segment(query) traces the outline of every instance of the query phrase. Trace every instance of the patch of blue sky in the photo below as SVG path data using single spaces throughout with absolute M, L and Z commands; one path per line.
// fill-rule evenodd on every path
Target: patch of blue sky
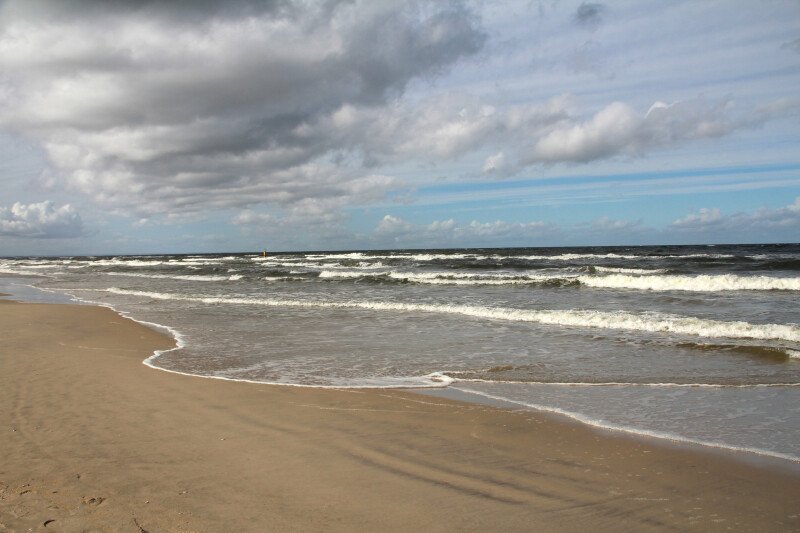
M 419 188 L 417 193 L 422 197 L 467 192 L 495 191 L 533 188 L 542 189 L 552 186 L 573 188 L 583 185 L 600 186 L 604 184 L 617 185 L 629 182 L 641 182 L 651 180 L 655 183 L 672 178 L 687 179 L 703 177 L 705 183 L 727 179 L 737 182 L 741 181 L 740 176 L 750 177 L 754 175 L 769 175 L 773 178 L 778 177 L 785 178 L 792 182 L 800 179 L 800 163 L 781 163 L 768 165 L 747 165 L 731 167 L 703 168 L 657 171 L 651 171 L 608 174 L 572 175 L 568 174 L 539 178 L 518 179 L 505 181 L 495 181 L 447 183 L 440 183 Z

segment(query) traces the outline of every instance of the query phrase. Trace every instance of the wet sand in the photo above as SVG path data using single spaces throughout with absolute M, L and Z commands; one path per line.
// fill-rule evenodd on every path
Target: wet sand
M 777 461 L 746 462 L 731 454 L 681 447 L 601 431 L 538 413 L 505 410 L 400 391 L 373 390 L 347 391 L 257 385 L 183 376 L 151 369 L 140 363 L 155 350 L 173 346 L 170 338 L 100 307 L 4 302 L 0 312 L 0 531 L 269 531 L 367 531 L 390 530 L 463 531 L 687 531 L 800 531 L 800 474 Z

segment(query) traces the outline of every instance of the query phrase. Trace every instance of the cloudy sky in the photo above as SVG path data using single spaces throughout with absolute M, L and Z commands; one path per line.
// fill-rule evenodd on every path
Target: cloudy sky
M 561 0 L 482 2 L 211 0 L 0 0 L 0 254 L 89 254 L 487 246 L 527 246 L 800 241 L 800 3 L 795 0 L 582 2 Z

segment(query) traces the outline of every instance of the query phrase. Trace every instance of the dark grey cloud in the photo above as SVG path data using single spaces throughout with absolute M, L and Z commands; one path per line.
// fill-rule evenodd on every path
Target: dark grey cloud
M 156 0 L 57 0 L 26 0 L 8 2 L 3 8 L 8 14 L 16 19 L 30 19 L 67 20 L 82 19 L 106 16 L 111 12 L 157 17 L 169 17 L 173 22 L 192 23 L 211 17 L 218 18 L 232 18 L 252 16 L 258 16 L 266 12 L 292 11 L 292 3 L 288 0 Z
M 606 8 L 602 3 L 582 2 L 576 10 L 574 15 L 574 19 L 578 24 L 590 27 L 596 27 L 601 21 L 602 15 Z
M 0 125 L 42 143 L 53 166 L 46 181 L 65 184 L 121 211 L 148 214 L 200 211 L 207 208 L 244 207 L 260 203 L 313 210 L 375 201 L 399 185 L 391 178 L 365 171 L 358 165 L 341 165 L 341 155 L 354 149 L 305 132 L 308 124 L 320 123 L 342 108 L 380 109 L 403 93 L 410 80 L 439 74 L 482 47 L 485 37 L 472 13 L 458 2 L 421 3 L 347 2 L 303 3 L 244 1 L 227 2 L 83 1 L 50 2 L 11 0 L 0 7 Z M 340 140 L 348 136 L 340 132 L 332 137 Z
M 51 201 L 46 201 L 39 203 L 24 204 L 17 202 L 8 208 L 0 207 L 0 236 L 5 236 L 31 238 L 69 238 L 82 236 L 84 232 L 82 219 L 78 213 L 68 204 L 57 208 Z

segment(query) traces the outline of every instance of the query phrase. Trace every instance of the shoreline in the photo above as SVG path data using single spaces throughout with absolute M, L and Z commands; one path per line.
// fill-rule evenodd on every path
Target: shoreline
M 96 306 L 109 309 L 121 317 L 155 330 L 164 332 L 174 340 L 175 345 L 167 349 L 157 350 L 143 360 L 142 364 L 154 370 L 190 377 L 270 386 L 291 387 L 303 389 L 405 391 L 415 394 L 428 395 L 473 404 L 493 406 L 502 409 L 522 409 L 538 413 L 563 423 L 575 423 L 599 431 L 662 444 L 690 449 L 696 448 L 702 453 L 716 453 L 752 464 L 768 465 L 773 463 L 800 473 L 800 457 L 766 449 L 743 447 L 710 441 L 694 439 L 680 435 L 611 424 L 590 418 L 580 413 L 544 406 L 531 405 L 477 391 L 467 391 L 449 386 L 458 383 L 457 379 L 444 376 L 447 380 L 442 386 L 421 385 L 417 387 L 388 385 L 384 386 L 368 385 L 356 386 L 311 385 L 292 383 L 271 382 L 198 374 L 161 367 L 152 362 L 165 353 L 185 348 L 184 336 L 172 326 L 139 319 L 110 305 L 83 299 L 76 296 L 27 284 L 21 286 L 39 293 L 55 294 L 61 298 L 54 298 L 52 303 Z M 0 293 L 0 300 L 8 298 L 19 303 L 32 303 L 9 294 Z M 438 381 L 439 372 L 435 372 L 423 378 L 437 377 L 433 381 Z M 787 386 L 796 384 L 772 384 L 764 386 Z M 690 386 L 708 386 L 694 384 Z M 50 303 L 45 301 L 37 303 Z
M 750 465 L 718 453 L 702 453 L 597 430 L 527 410 L 509 410 L 428 397 L 401 390 L 332 390 L 259 385 L 203 379 L 152 371 L 140 362 L 157 349 L 168 349 L 174 341 L 107 308 L 87 305 L 13 303 L 5 299 L 0 308 L 3 327 L 0 393 L 5 408 L 0 415 L 0 447 L 8 452 L 0 464 L 0 522 L 12 530 L 51 527 L 66 530 L 94 529 L 113 531 L 209 531 L 407 529 L 455 530 L 580 530 L 753 529 L 782 531 L 800 529 L 800 519 L 795 512 L 800 492 L 799 474 Z

